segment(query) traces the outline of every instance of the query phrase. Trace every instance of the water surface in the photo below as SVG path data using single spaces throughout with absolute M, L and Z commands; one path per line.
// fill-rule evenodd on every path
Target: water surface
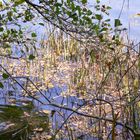
M 140 37 L 139 39 L 140 33 L 140 16 L 136 15 L 139 13 L 140 13 L 140 1 L 138 0 L 133 1 L 135 0 L 101 0 L 101 2 L 111 6 L 113 8 L 110 11 L 110 16 L 112 20 L 111 20 L 113 25 L 114 21 L 114 19 L 119 18 L 122 22 L 124 28 L 125 26 L 128 30 L 127 31 L 129 38 L 136 41 L 140 41 Z

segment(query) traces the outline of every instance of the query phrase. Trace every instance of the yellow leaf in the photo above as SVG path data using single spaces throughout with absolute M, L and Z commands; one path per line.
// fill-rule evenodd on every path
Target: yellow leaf
M 42 110 L 42 112 L 46 114 L 50 114 L 52 112 L 48 110 Z
M 128 84 L 128 77 L 125 75 L 123 79 L 123 83 L 127 88 Z
M 3 5 L 1 1 L 0 2 L 0 9 L 4 8 L 3 7 Z
M 140 13 L 135 14 L 138 16 L 140 16 Z
M 25 2 L 25 0 L 16 0 L 15 2 L 15 6 L 17 6 Z
M 139 84 L 138 81 L 139 83 L 138 79 L 135 79 L 133 85 L 134 83 L 134 88 L 138 88 Z
M 54 86 L 51 82 L 47 82 L 49 83 L 46 83 L 47 87 L 49 88 L 53 88 Z

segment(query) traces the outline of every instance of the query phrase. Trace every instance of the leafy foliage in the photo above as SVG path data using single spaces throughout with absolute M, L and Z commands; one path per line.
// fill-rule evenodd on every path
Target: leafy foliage
M 3 79 L 6 79 L 10 76 L 8 74 L 4 73 L 2 75 Z
M 48 117 L 46 116 L 42 116 L 41 113 L 33 112 L 34 107 L 32 103 L 33 102 L 29 102 L 26 106 L 22 106 L 8 105 L 0 105 L 0 122 L 6 122 L 4 130 L 3 129 L 0 133 L 0 139 L 8 139 L 6 140 L 14 139 L 18 140 L 27 139 L 33 135 L 33 131 L 39 132 L 37 131 L 41 130 L 39 131 L 44 131 L 48 132 L 49 130 L 49 126 Z
M 0 82 L 0 88 L 4 88 L 4 86 L 2 82 Z
M 31 98 L 40 104 L 54 107 L 49 115 L 48 110 L 43 112 L 36 110 L 32 102 L 26 103 L 26 106 L 8 105 L 0 105 L 0 118 L 1 122 L 10 123 L 11 128 L 2 131 L 0 139 L 7 139 L 12 136 L 14 140 L 21 138 L 25 139 L 34 132 L 39 130 L 49 132 L 49 116 L 56 125 L 52 127 L 53 137 L 49 138 L 63 138 L 76 139 L 81 138 L 88 134 L 89 135 L 107 139 L 112 133 L 112 139 L 117 138 L 116 134 L 122 138 L 128 139 L 129 133 L 121 129 L 122 135 L 116 126 L 118 125 L 132 133 L 134 137 L 139 137 L 139 123 L 140 119 L 139 110 L 139 53 L 134 49 L 135 45 L 130 44 L 122 46 L 123 40 L 120 39 L 119 28 L 122 25 L 120 19 L 115 19 L 114 24 L 115 30 L 115 34 L 109 34 L 112 30 L 110 26 L 110 18 L 106 19 L 104 15 L 109 15 L 108 11 L 111 7 L 100 4 L 100 0 L 96 0 L 95 9 L 95 13 L 88 8 L 88 0 L 73 1 L 69 0 L 64 1 L 42 0 L 35 1 L 27 0 L 14 0 L 7 3 L 0 3 L 1 12 L 0 17 L 1 21 L 0 30 L 0 45 L 2 61 L 0 72 L 2 76 L 0 87 L 4 93 L 6 82 L 10 79 L 14 83 L 18 83 L 17 87 L 12 86 L 12 90 L 8 91 L 8 98 L 15 95 L 17 101 L 17 97 L 12 91 L 19 87 L 23 90 L 21 94 L 25 97 Z M 40 36 L 36 30 L 31 30 L 37 26 L 46 27 L 46 22 L 51 24 L 47 30 L 47 40 L 39 40 Z M 50 92 L 57 85 L 64 87 L 53 98 Z M 21 83 L 16 79 L 20 77 L 25 78 L 27 83 Z M 56 120 L 60 116 L 62 121 Z M 66 84 L 67 90 L 63 90 Z M 62 98 L 61 103 L 57 102 Z M 37 50 L 38 44 L 41 46 Z M 27 23 L 31 26 L 26 27 Z M 12 56 L 16 54 L 17 58 Z
M 115 27 L 117 27 L 122 25 L 120 20 L 119 19 L 115 19 Z

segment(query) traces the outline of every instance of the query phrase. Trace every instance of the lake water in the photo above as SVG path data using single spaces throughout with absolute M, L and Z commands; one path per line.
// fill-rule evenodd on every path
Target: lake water
M 111 6 L 113 8 L 110 11 L 110 15 L 112 20 L 112 24 L 113 23 L 115 18 L 119 18 L 119 14 L 120 15 L 120 19 L 122 22 L 123 26 L 127 28 L 129 30 L 127 30 L 129 38 L 136 41 L 140 41 L 140 37 L 139 39 L 140 33 L 140 16 L 136 15 L 139 13 L 140 13 L 140 1 L 138 0 L 133 1 L 135 0 L 101 0 L 102 3 L 106 3 L 106 4 Z M 122 8 L 122 13 L 121 11 Z
M 113 25 L 114 19 L 118 18 L 119 16 L 120 15 L 120 18 L 123 24 L 123 27 L 126 27 L 128 30 L 128 34 L 130 38 L 136 40 L 136 41 L 140 41 L 139 37 L 140 33 L 140 17 L 136 16 L 136 14 L 140 12 L 139 9 L 140 5 L 140 1 L 139 0 L 135 0 L 135 3 L 133 0 L 129 0 L 129 3 L 128 0 L 118 0 L 119 1 L 113 0 L 101 0 L 102 2 L 103 3 L 104 3 L 111 6 L 112 8 L 112 10 L 110 10 L 110 14 L 111 20 L 112 25 Z M 74 105 L 76 106 L 77 105 L 73 103 L 81 102 L 76 98 L 75 97 L 65 98 L 61 97 L 61 88 L 58 87 L 58 88 L 49 89 L 49 90 L 45 92 L 45 94 L 50 96 L 50 98 L 51 100 L 52 98 L 54 102 L 60 103 L 64 105 L 66 104 L 66 105 L 70 106 L 70 107 Z M 16 91 L 11 88 L 10 92 L 8 92 L 5 89 L 5 92 L 0 91 L 2 93 L 5 95 L 5 93 L 7 94 L 7 98 L 2 98 L 4 103 L 5 101 L 6 103 L 8 96 L 9 98 L 9 94 L 11 94 L 11 92 Z M 48 106 L 43 106 L 43 109 L 54 109 L 56 108 L 51 108 Z M 18 90 L 17 88 L 18 94 L 16 94 L 16 98 L 18 97 L 17 95 L 19 95 L 19 91 L 21 91 L 21 88 L 19 88 Z M 120 12 L 122 8 L 123 2 L 124 1 L 124 4 L 123 9 L 121 15 L 120 14 Z M 69 113 L 63 112 L 68 115 Z M 7 88 L 9 88 L 8 85 Z M 18 87 L 17 85 L 16 87 Z M 53 95 L 51 96 L 49 95 Z M 69 103 L 68 101 L 69 99 Z M 54 97 L 56 98 L 53 98 Z M 42 100 L 43 102 L 43 99 Z M 82 99 L 81 101 L 82 102 Z

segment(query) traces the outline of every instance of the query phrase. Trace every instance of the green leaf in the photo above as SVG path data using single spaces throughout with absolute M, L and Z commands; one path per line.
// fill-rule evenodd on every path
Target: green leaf
M 100 0 L 96 0 L 97 3 L 100 3 Z
M 81 11 L 82 13 L 80 6 L 76 6 L 77 12 L 78 10 L 79 18 L 81 15 Z
M 113 9 L 109 6 L 107 6 L 106 9 L 108 10 Z
M 103 27 L 100 31 L 101 32 L 109 30 L 107 29 L 109 28 Z
M 71 15 L 71 19 L 72 17 L 74 21 L 78 21 L 78 16 L 76 14 L 75 12 L 75 14 Z
M 29 55 L 29 60 L 31 60 L 35 59 L 35 56 L 32 54 Z
M 2 88 L 3 90 L 4 86 L 2 83 L 3 82 L 0 82 L 0 88 Z
M 33 37 L 37 37 L 36 33 L 32 33 L 31 36 Z
M 44 23 L 39 23 L 39 25 L 44 26 Z
M 82 0 L 82 4 L 86 4 L 87 2 L 87 0 Z
M 0 32 L 3 32 L 4 30 L 4 28 L 2 27 L 0 27 Z
M 105 22 L 110 22 L 110 19 L 106 19 Z
M 103 15 L 97 14 L 96 13 L 95 18 L 98 20 L 102 20 L 103 17 L 101 16 Z
M 71 1 L 69 0 L 67 0 L 67 4 L 69 5 Z
M 73 12 L 75 9 L 75 5 L 73 1 L 71 4 L 71 8 Z
M 58 2 L 54 5 L 57 7 L 61 7 L 62 5 L 63 4 Z
M 7 14 L 8 20 L 11 21 L 12 21 L 13 12 L 12 11 L 8 11 Z
M 16 0 L 15 2 L 15 6 L 17 6 L 25 2 L 25 0 Z
M 17 13 L 17 11 L 16 7 L 13 7 L 13 11 Z
M 9 75 L 5 73 L 2 74 L 3 79 L 5 79 L 9 78 Z
M 88 15 L 92 15 L 92 11 L 88 10 L 86 14 Z
M 91 61 L 94 62 L 95 58 L 95 54 L 93 50 L 91 50 L 90 53 Z
M 24 14 L 25 19 L 25 23 L 27 21 L 31 21 L 34 17 L 34 15 L 31 11 L 30 9 L 27 9 Z
M 113 26 L 117 27 L 122 25 L 120 20 L 119 19 L 115 19 L 115 25 Z
M 60 7 L 57 6 L 55 12 L 57 15 L 60 13 Z

